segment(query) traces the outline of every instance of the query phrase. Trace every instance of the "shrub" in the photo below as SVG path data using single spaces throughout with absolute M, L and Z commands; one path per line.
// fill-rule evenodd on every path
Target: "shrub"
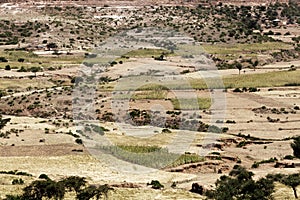
M 157 180 L 152 180 L 150 184 L 149 182 L 147 185 L 151 185 L 153 189 L 160 189 L 165 187 Z
M 40 179 L 51 180 L 46 174 L 41 174 L 38 178 Z
M 24 198 L 22 196 L 18 195 L 6 195 L 6 198 L 3 200 L 24 200 Z
M 23 67 L 25 66 L 20 66 L 22 67 L 18 70 L 16 71 L 19 72 L 27 72 L 27 70 Z
M 254 163 L 251 168 L 258 168 L 260 164 L 269 163 L 273 163 L 277 161 L 278 161 L 276 157 L 272 158 L 271 158 L 267 160 L 263 160 L 258 162 L 254 162 Z
M 294 159 L 294 156 L 292 155 L 287 155 L 283 158 L 285 159 L 292 160 Z
M 218 126 L 212 125 L 208 127 L 208 132 L 216 133 L 220 133 L 223 132 L 221 127 L 220 129 Z
M 202 195 L 203 195 L 204 188 L 202 187 L 204 186 L 202 186 L 197 183 L 193 183 L 192 185 L 192 189 L 190 191 L 194 193 L 196 193 Z
M 234 124 L 237 123 L 233 120 L 227 120 L 226 123 L 230 123 Z
M 12 70 L 11 69 L 10 65 L 6 65 L 5 68 L 5 70 L 10 71 L 8 70 Z
M 243 91 L 239 89 L 241 88 L 236 88 L 232 91 L 235 92 L 241 92 Z
M 166 128 L 164 128 L 163 130 L 162 128 L 162 133 L 172 133 L 172 131 Z
M 20 185 L 24 184 L 24 182 L 21 178 L 19 179 L 13 179 L 12 184 L 15 185 Z
M 26 60 L 24 58 L 20 58 L 19 57 L 18 62 L 24 62 Z
M 77 144 L 83 144 L 83 143 L 82 139 L 77 138 L 75 141 Z
M 0 62 L 8 62 L 8 60 L 4 57 L 0 57 Z
M 250 87 L 249 90 L 249 92 L 256 92 L 260 90 L 254 87 Z
M 294 138 L 294 142 L 292 143 L 291 144 L 292 150 L 293 148 L 293 153 L 295 157 L 300 158 L 300 136 Z
M 246 146 L 247 142 L 246 141 L 242 141 L 238 143 L 237 146 L 237 147 L 242 148 L 240 147 Z

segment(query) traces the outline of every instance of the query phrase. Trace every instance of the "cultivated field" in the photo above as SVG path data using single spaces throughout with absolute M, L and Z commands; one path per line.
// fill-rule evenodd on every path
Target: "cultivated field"
M 229 1 L 223 4 L 189 3 L 180 4 L 167 2 L 160 6 L 125 2 L 89 2 L 85 6 L 79 1 L 0 3 L 0 199 L 9 199 L 7 195 L 23 195 L 25 187 L 42 180 L 55 182 L 73 176 L 84 177 L 88 185 L 102 186 L 106 184 L 113 189 L 107 191 L 108 199 L 206 199 L 208 193 L 192 190 L 192 184 L 197 183 L 205 191 L 217 189 L 216 183 L 223 175 L 227 175 L 239 165 L 254 173 L 253 179 L 257 180 L 270 174 L 299 174 L 300 158 L 290 145 L 299 137 L 300 125 L 300 83 L 299 38 L 300 10 L 297 4 L 272 4 L 265 6 L 239 6 Z M 274 182 L 274 192 L 270 195 L 276 199 L 294 199 L 294 192 L 281 178 Z M 76 192 L 67 190 L 64 199 L 76 199 Z M 156 180 L 164 186 L 157 188 L 149 183 Z

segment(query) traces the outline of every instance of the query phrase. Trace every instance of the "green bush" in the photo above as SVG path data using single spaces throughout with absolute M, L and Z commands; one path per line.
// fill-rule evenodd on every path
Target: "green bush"
M 172 133 L 172 131 L 166 128 L 164 128 L 163 130 L 162 128 L 162 133 Z
M 8 62 L 8 60 L 4 57 L 0 57 L 0 62 Z
M 152 180 L 151 183 L 147 183 L 147 185 L 151 185 L 153 189 L 160 189 L 165 187 L 157 180 Z
M 292 155 L 286 155 L 284 158 L 284 159 L 293 160 L 295 157 Z
M 8 70 L 12 70 L 11 69 L 10 65 L 6 65 L 5 68 L 5 70 L 10 71 Z
M 49 175 L 43 174 L 41 174 L 38 178 L 40 179 L 51 180 L 48 176 Z
M 83 144 L 83 143 L 82 139 L 77 138 L 75 141 L 77 144 Z
M 240 92 L 241 94 L 242 90 L 240 88 L 236 88 L 232 91 L 235 92 Z
M 13 179 L 12 184 L 13 185 L 20 185 L 24 184 L 24 182 L 21 178 L 19 179 Z

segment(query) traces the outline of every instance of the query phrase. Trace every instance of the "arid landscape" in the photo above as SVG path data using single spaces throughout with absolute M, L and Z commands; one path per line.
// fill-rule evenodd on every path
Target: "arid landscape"
M 80 199 L 150 199 L 215 199 L 219 200 L 242 199 L 296 199 L 300 190 L 300 6 L 298 1 L 241 1 L 237 0 L 215 1 L 85 1 L 11 1 L 0 1 L 0 200 Z

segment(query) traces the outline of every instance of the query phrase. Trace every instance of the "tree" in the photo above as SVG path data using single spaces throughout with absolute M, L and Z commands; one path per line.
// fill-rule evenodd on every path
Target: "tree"
M 91 185 L 82 190 L 76 195 L 76 199 L 81 200 L 89 200 L 93 198 L 94 197 L 98 200 L 104 195 L 107 197 L 108 191 L 113 189 L 106 184 L 105 185 L 95 186 L 96 185 Z
M 63 199 L 65 194 L 65 190 L 64 186 L 61 182 L 57 182 L 50 180 L 38 180 L 34 181 L 29 185 L 23 189 L 23 193 L 22 197 L 27 200 L 36 200 L 43 199 L 43 197 L 46 197 L 50 199 L 53 198 L 57 200 L 61 200 Z
M 295 138 L 294 139 L 293 143 L 291 143 L 291 146 L 293 150 L 293 155 L 298 158 L 300 158 L 300 136 L 299 136 Z
M 239 71 L 239 75 L 240 73 L 240 72 L 242 69 L 242 64 L 238 62 L 237 63 L 236 61 L 235 66 Z
M 79 193 L 82 188 L 83 187 L 85 186 L 87 182 L 84 177 L 72 176 L 66 178 L 61 181 L 63 183 L 67 190 L 68 189 L 70 191 L 74 190 L 77 193 L 75 194 Z
M 40 178 L 44 178 L 46 180 L 35 180 L 29 185 L 23 188 L 23 195 L 7 195 L 5 200 L 34 200 L 51 199 L 60 200 L 64 199 L 65 193 L 69 191 L 76 191 L 76 199 L 81 200 L 89 200 L 93 198 L 99 200 L 104 194 L 107 198 L 108 191 L 113 189 L 106 184 L 104 185 L 86 185 L 86 181 L 85 178 L 81 177 L 74 176 L 68 177 L 59 181 L 54 181 L 50 179 L 47 175 L 41 173 Z
M 300 185 L 300 174 L 298 173 L 294 174 L 292 174 L 288 175 L 283 178 L 282 178 L 280 182 L 292 188 L 294 193 L 295 198 L 297 199 L 298 197 L 296 189 L 296 187 Z
M 298 197 L 296 189 L 300 184 L 300 175 L 299 173 L 295 173 L 295 174 L 286 175 L 282 174 L 269 174 L 268 173 L 267 178 L 273 181 L 276 181 L 281 183 L 292 188 L 294 193 L 295 198 L 297 199 Z
M 257 66 L 258 66 L 259 62 L 260 61 L 256 60 L 255 61 L 253 64 L 254 72 Z
M 235 165 L 233 169 L 228 176 L 221 176 L 216 182 L 216 189 L 212 191 L 211 190 L 206 192 L 206 195 L 211 198 L 218 200 L 255 200 L 259 199 L 261 200 L 265 200 L 269 199 L 274 191 L 274 185 L 271 179 L 262 178 L 257 181 L 252 180 L 253 173 L 238 165 Z

